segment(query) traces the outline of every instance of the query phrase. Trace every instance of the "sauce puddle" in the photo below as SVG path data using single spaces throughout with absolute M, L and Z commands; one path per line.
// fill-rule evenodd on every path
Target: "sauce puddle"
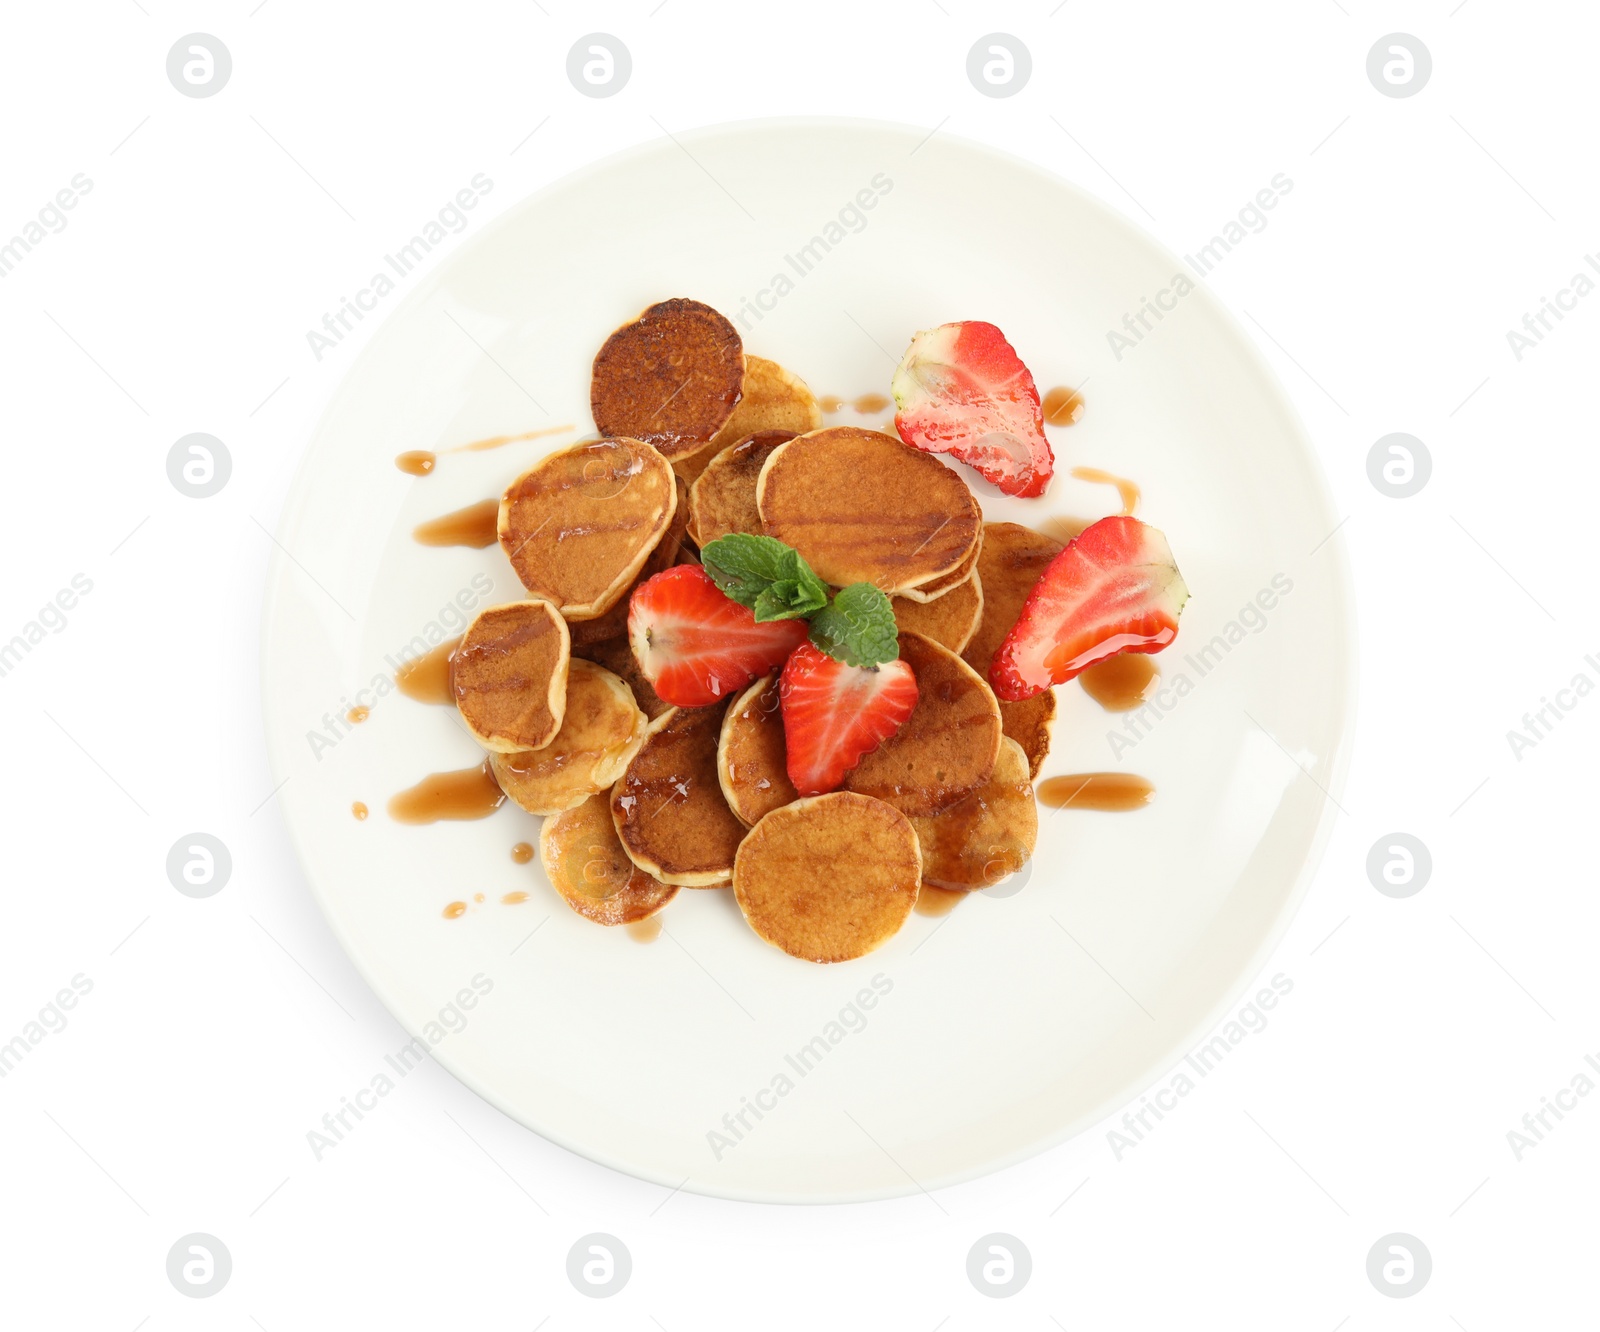
M 461 642 L 460 637 L 442 643 L 428 652 L 404 663 L 394 677 L 400 694 L 417 701 L 426 703 L 454 705 L 450 665 L 452 655 Z
M 628 923 L 625 928 L 630 936 L 640 942 L 652 942 L 660 936 L 663 928 L 663 923 L 659 915 L 654 915 Z
M 478 452 L 500 448 L 508 444 L 572 431 L 574 427 L 568 424 L 526 432 L 494 436 L 475 441 L 443 451 L 447 453 Z M 437 453 L 425 450 L 412 450 L 399 453 L 394 460 L 398 469 L 411 476 L 426 476 L 433 472 L 437 464 Z
M 502 896 L 501 900 L 502 904 L 511 905 L 516 905 L 527 901 L 529 894 L 524 891 L 513 891 Z
M 1113 772 L 1090 772 L 1050 777 L 1038 785 L 1037 796 L 1041 803 L 1059 809 L 1070 807 L 1080 809 L 1121 812 L 1138 809 L 1150 804 L 1155 790 L 1150 780 L 1137 775 Z
M 1080 414 L 1084 401 L 1081 394 L 1068 388 L 1059 386 L 1049 390 L 1044 396 L 1042 403 L 1042 415 L 1046 424 L 1054 426 L 1068 426 L 1074 424 Z
M 394 795 L 388 803 L 388 814 L 396 821 L 409 824 L 422 824 L 445 820 L 473 820 L 491 815 L 506 800 L 486 762 L 472 768 L 430 774 L 415 785 Z
M 818 399 L 819 408 L 826 414 L 834 414 L 840 412 L 847 406 L 857 413 L 865 415 L 880 413 L 892 406 L 892 399 L 882 393 L 864 393 L 850 401 L 836 395 L 826 395 Z
M 446 919 L 455 919 L 464 915 L 467 910 L 467 904 L 462 901 L 455 901 L 450 903 L 443 909 L 442 914 Z
M 1134 514 L 1141 497 L 1140 487 L 1131 480 L 1100 469 L 1087 467 L 1074 467 L 1070 473 L 1074 478 L 1092 483 L 1112 485 L 1117 489 L 1122 505 L 1121 513 L 1125 516 Z
M 516 864 L 527 864 L 533 859 L 534 850 L 530 843 L 520 842 L 512 846 L 511 857 Z
M 494 545 L 498 540 L 497 528 L 500 503 L 499 498 L 491 498 L 443 515 L 418 525 L 413 532 L 414 539 L 420 544 L 436 547 L 461 546 L 482 549 Z
M 1086 668 L 1077 677 L 1086 692 L 1105 710 L 1117 712 L 1130 711 L 1140 706 L 1158 673 L 1157 665 L 1148 654 L 1125 652 Z
M 923 881 L 920 887 L 914 908 L 917 914 L 925 916 L 944 916 L 953 910 L 967 895 L 965 891 L 941 888 Z
M 359 821 L 363 821 L 369 816 L 369 810 L 365 803 L 358 801 L 352 803 L 351 810 L 354 817 Z

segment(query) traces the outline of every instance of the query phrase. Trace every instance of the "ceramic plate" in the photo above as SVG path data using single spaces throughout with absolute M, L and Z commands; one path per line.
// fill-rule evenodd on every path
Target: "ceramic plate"
M 385 1004 L 456 1076 L 524 1125 L 592 1159 L 664 1185 L 744 1200 L 863 1200 L 930 1189 L 1017 1162 L 1094 1124 L 1166 1072 L 1257 978 L 1311 879 L 1342 778 L 1352 706 L 1350 600 L 1332 512 L 1308 441 L 1283 393 L 1236 324 L 1181 263 L 1100 202 L 1040 170 L 986 149 L 912 128 L 826 120 L 730 125 L 635 149 L 553 185 L 466 241 L 394 309 L 349 372 L 310 445 L 283 517 L 267 597 L 263 696 L 280 801 L 310 883 L 342 945 Z M 1059 472 L 1045 499 L 1007 500 L 969 474 L 988 518 L 1034 524 L 1117 511 L 1115 490 L 1068 476 L 1072 466 L 1100 467 L 1138 482 L 1141 517 L 1165 530 L 1192 593 L 1176 643 L 1159 658 L 1165 688 L 1138 719 L 1103 711 L 1076 685 L 1064 686 L 1046 774 L 1121 769 L 1154 782 L 1154 802 L 1136 813 L 1043 810 L 1037 855 L 1019 892 L 975 895 L 946 917 L 916 916 L 880 951 L 847 965 L 810 966 L 766 946 L 745 926 L 730 891 L 681 891 L 653 943 L 579 919 L 511 848 L 537 841 L 538 820 L 509 805 L 485 820 L 406 826 L 385 815 L 387 798 L 430 772 L 472 766 L 481 756 L 452 711 L 392 691 L 396 663 L 458 631 L 474 609 L 523 594 L 499 548 L 426 548 L 411 536 L 418 523 L 497 494 L 542 452 L 588 433 L 589 362 L 609 331 L 655 300 L 683 294 L 713 304 L 736 321 L 749 352 L 781 362 L 824 396 L 882 394 L 913 331 L 955 319 L 987 319 L 1001 326 L 1044 388 L 1083 385 L 1080 421 L 1051 431 Z M 568 430 L 479 452 L 446 452 L 488 437 L 565 426 Z M 440 454 L 430 476 L 406 476 L 393 459 L 407 449 Z M 844 406 L 829 423 L 874 425 L 885 417 Z M 338 720 L 356 704 L 371 710 L 359 726 Z

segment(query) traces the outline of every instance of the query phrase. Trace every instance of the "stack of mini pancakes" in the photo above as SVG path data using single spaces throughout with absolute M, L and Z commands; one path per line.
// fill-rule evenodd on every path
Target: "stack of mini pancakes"
M 610 336 L 595 359 L 590 400 L 598 436 L 548 455 L 510 485 L 501 501 L 497 535 L 529 597 L 484 610 L 469 627 L 451 663 L 454 700 L 507 796 L 543 819 L 539 856 L 553 886 L 576 912 L 603 925 L 630 923 L 660 912 L 681 888 L 732 887 L 756 934 L 794 956 L 823 963 L 857 957 L 877 947 L 905 923 L 922 885 L 981 890 L 1017 871 L 1033 851 L 1038 821 L 1031 783 L 1047 752 L 1054 699 L 1050 690 L 1020 704 L 997 701 L 985 678 L 992 657 L 1059 543 L 1016 524 L 985 524 L 976 497 L 954 469 L 878 430 L 823 427 L 818 403 L 803 381 L 775 363 L 745 354 L 737 330 L 712 307 L 679 298 L 654 305 Z M 900 730 L 849 773 L 841 791 L 800 799 L 786 774 L 782 709 L 776 672 L 705 708 L 674 708 L 660 700 L 640 670 L 626 636 L 632 589 L 722 536 L 740 532 L 769 534 L 797 549 L 822 579 L 837 587 L 868 580 L 892 595 L 902 655 L 918 678 L 919 704 Z

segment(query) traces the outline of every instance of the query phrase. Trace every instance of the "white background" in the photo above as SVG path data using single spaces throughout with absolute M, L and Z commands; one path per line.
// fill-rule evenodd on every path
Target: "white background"
M 1600 1053 L 1594 962 L 1593 695 L 1518 760 L 1506 734 L 1600 653 L 1592 612 L 1593 392 L 1600 299 L 1585 300 L 1518 362 L 1505 336 L 1600 248 L 1592 147 L 1600 16 L 1584 5 L 1303 0 L 1230 5 L 886 3 L 357 4 L 85 0 L 8 9 L 0 65 L 5 145 L 0 240 L 19 230 L 78 172 L 94 189 L 0 284 L 5 490 L 0 641 L 82 573 L 94 588 L 1 682 L 9 859 L 0 958 L 0 1044 L 80 973 L 94 988 L 0 1083 L 0 1325 L 32 1328 L 649 1327 L 1029 1327 L 1512 1328 L 1588 1317 L 1596 1230 L 1585 1181 L 1600 1163 L 1600 1095 L 1585 1098 L 1519 1161 L 1506 1137 Z M 1271 965 L 1295 986 L 1270 1021 L 1120 1161 L 1102 1128 L 1011 1171 L 935 1195 L 840 1209 L 742 1206 L 645 1185 L 548 1146 L 429 1065 L 317 1162 L 305 1136 L 407 1038 L 360 983 L 311 902 L 271 796 L 257 697 L 260 598 L 278 512 L 312 425 L 372 324 L 317 362 L 305 334 L 479 171 L 495 186 L 459 240 L 546 182 L 623 146 L 719 120 L 820 112 L 899 120 L 1005 147 L 1087 187 L 1181 254 L 1194 253 L 1279 172 L 1295 189 L 1207 279 L 1255 337 L 1307 421 L 1335 494 L 1356 580 L 1362 667 L 1359 739 L 1336 833 L 1307 903 Z M 221 837 L 234 857 L 226 890 L 204 901 L 178 895 L 164 872 L 168 847 L 196 829 Z M 567 49 L 594 30 L 617 35 L 633 54 L 632 81 L 614 98 L 582 98 L 564 76 Z M 568 1248 L 593 1230 L 618 1236 L 633 1254 L 633 1279 L 614 1299 L 588 1300 L 564 1276 Z M 167 449 L 194 430 L 225 440 L 234 474 L 217 497 L 193 501 L 167 482 Z M 1417 497 L 1387 499 L 1366 478 L 1367 450 L 1392 430 L 1426 441 L 1434 475 Z M 216 97 L 180 97 L 164 73 L 168 48 L 196 30 L 227 43 L 234 72 Z M 1434 73 L 1416 97 L 1380 97 L 1364 72 L 1369 47 L 1396 30 L 1427 43 Z M 979 96 L 964 69 L 977 37 L 1015 33 L 1033 55 L 1029 86 L 1004 100 Z M 998 1230 L 1032 1251 L 1033 1279 L 1012 1299 L 988 1300 L 967 1281 L 968 1248 Z M 234 1274 L 216 1297 L 188 1300 L 166 1278 L 168 1248 L 198 1230 L 227 1244 Z M 1434 873 L 1416 897 L 1385 898 L 1367 880 L 1367 851 L 1394 830 L 1424 839 Z M 1372 1243 L 1399 1230 L 1426 1243 L 1434 1274 L 1414 1298 L 1388 1299 L 1365 1276 Z

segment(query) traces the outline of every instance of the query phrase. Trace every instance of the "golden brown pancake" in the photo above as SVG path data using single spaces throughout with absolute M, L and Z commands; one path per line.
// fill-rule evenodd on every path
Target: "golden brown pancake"
M 775 672 L 755 682 L 730 702 L 722 722 L 717 757 L 718 774 L 723 794 L 734 814 L 747 826 L 753 825 L 771 810 L 794 801 L 799 795 L 787 776 L 785 742 L 778 676 Z
M 705 449 L 674 463 L 675 470 L 691 483 L 699 476 L 707 464 L 723 449 L 752 435 L 782 430 L 792 436 L 819 429 L 824 422 L 820 407 L 806 384 L 777 363 L 747 354 L 740 400 L 733 413 Z
M 620 599 L 668 529 L 676 512 L 677 489 L 671 468 L 658 452 L 635 439 L 614 438 L 580 442 L 552 453 L 512 483 L 502 498 L 498 522 L 499 540 L 520 580 L 532 595 L 553 601 L 568 620 L 590 620 L 604 613 Z
M 763 526 L 756 499 L 757 481 L 767 457 L 780 445 L 796 437 L 790 431 L 768 431 L 752 435 L 718 452 L 708 463 L 689 491 L 688 530 L 693 540 L 702 548 L 714 540 L 731 533 L 762 534 Z
M 843 788 L 883 800 L 911 817 L 938 814 L 988 780 L 993 771 L 1003 734 L 998 704 L 990 688 L 960 657 L 920 634 L 903 632 L 899 635 L 900 657 L 909 663 L 917 680 L 918 700 L 913 712 L 895 733 L 867 755 L 846 775 Z
M 1063 547 L 1061 542 L 1017 523 L 987 523 L 977 565 L 984 592 L 983 614 L 977 631 L 962 652 L 963 659 L 987 679 L 992 658 L 1019 617 L 1023 604 L 1045 568 Z M 1056 714 L 1056 700 L 1051 689 L 1019 702 L 999 701 L 1005 734 L 1017 741 L 1028 755 L 1031 777 L 1038 775 L 1050 746 L 1050 724 Z
M 734 869 L 734 893 L 748 923 L 760 937 L 796 958 L 822 963 L 844 961 L 870 953 L 898 931 L 914 907 L 919 887 L 920 863 L 917 836 L 906 816 L 885 803 L 844 791 L 800 799 L 768 813 L 750 832 L 738 849 Z
M 586 659 L 604 667 L 618 676 L 629 685 L 637 705 L 649 720 L 654 720 L 670 709 L 671 705 L 662 700 L 640 670 L 627 638 L 623 637 L 573 648 L 573 657 Z
M 653 576 L 676 564 L 694 560 L 684 540 L 689 514 L 688 487 L 681 477 L 675 477 L 676 507 L 670 524 L 624 594 L 606 611 L 594 619 L 568 622 L 574 650 L 589 644 L 620 636 L 626 636 L 629 604 L 633 590 Z
M 634 863 L 663 882 L 692 887 L 720 886 L 730 878 L 735 852 L 746 831 L 722 795 L 717 769 L 717 748 L 725 706 L 696 709 L 672 709 L 650 724 L 643 743 L 612 790 L 611 809 L 620 843 Z
M 490 751 L 537 750 L 549 744 L 559 730 L 564 715 L 571 648 L 566 624 L 554 605 L 545 600 L 531 600 L 488 607 L 473 620 L 450 659 L 451 691 L 458 710 L 471 733 Z
M 497 782 L 506 795 L 531 814 L 549 815 L 574 807 L 593 794 L 611 788 L 642 741 L 648 723 L 626 683 L 613 673 L 587 660 L 572 659 L 567 678 L 564 719 L 554 738 L 541 749 L 491 754 L 491 767 Z
M 570 809 L 546 818 L 539 834 L 540 861 L 553 886 L 575 912 L 604 926 L 626 924 L 656 914 L 679 892 L 676 886 L 663 884 L 635 866 L 625 855 L 612 822 L 607 796 L 597 793 Z
M 837 586 L 870 581 L 891 595 L 924 585 L 960 567 L 980 538 L 982 518 L 978 503 L 964 481 L 940 460 L 881 433 L 853 427 L 835 427 L 800 436 L 770 453 L 758 482 L 758 505 L 765 532 L 797 549 L 822 579 Z
M 916 632 L 959 654 L 977 630 L 983 610 L 983 593 L 980 579 L 975 568 L 968 577 L 937 599 L 926 603 L 897 596 L 891 601 L 898 629 Z
M 1034 851 L 1038 827 L 1038 809 L 1029 777 L 1027 756 L 1018 742 L 1004 737 L 990 779 L 938 815 L 911 819 L 921 846 L 923 880 L 938 887 L 971 890 L 992 887 L 1022 868 Z
M 715 309 L 694 300 L 672 299 L 650 306 L 635 320 L 613 331 L 594 359 L 591 386 L 591 411 L 599 434 L 634 437 L 655 447 L 669 460 L 687 457 L 701 450 L 730 418 L 738 401 L 745 372 L 742 342 L 733 325 Z
M 901 595 L 911 600 L 921 602 L 932 602 L 941 598 L 962 584 L 977 568 L 981 550 L 982 536 L 981 528 L 979 540 L 972 548 L 967 556 L 957 568 L 919 587 L 905 590 Z

